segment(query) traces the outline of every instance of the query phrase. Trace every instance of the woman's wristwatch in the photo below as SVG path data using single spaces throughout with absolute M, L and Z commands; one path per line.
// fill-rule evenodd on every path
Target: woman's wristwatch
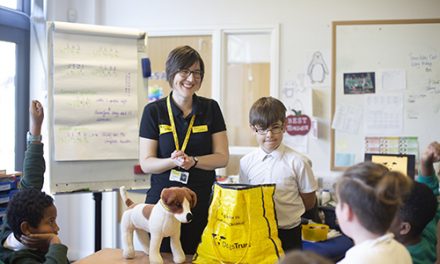
M 27 142 L 28 144 L 32 144 L 34 142 L 40 142 L 42 139 L 41 133 L 40 135 L 32 135 L 29 130 L 27 133 Z
M 195 166 L 197 165 L 199 160 L 198 157 L 194 156 L 192 158 L 194 162 L 194 164 L 191 168 L 197 167 Z

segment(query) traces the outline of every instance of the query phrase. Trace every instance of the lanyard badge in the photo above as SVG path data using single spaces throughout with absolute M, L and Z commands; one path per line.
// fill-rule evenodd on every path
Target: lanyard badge
M 179 142 L 175 124 L 173 115 L 171 107 L 170 96 L 168 96 L 167 99 L 167 108 L 170 121 L 170 124 L 176 149 L 176 150 L 180 150 Z M 173 169 L 172 169 L 170 173 L 169 181 L 176 181 L 181 182 L 185 184 L 187 184 L 189 176 L 189 173 L 185 171 L 181 171 Z M 188 144 L 192 129 L 195 119 L 195 115 L 193 115 L 190 121 L 190 123 L 183 142 L 181 150 L 184 152 Z

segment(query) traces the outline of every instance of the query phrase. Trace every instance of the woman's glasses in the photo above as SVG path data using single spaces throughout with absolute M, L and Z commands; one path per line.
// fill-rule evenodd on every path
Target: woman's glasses
M 192 74 L 194 79 L 201 79 L 203 75 L 203 71 L 198 70 L 192 71 L 188 69 L 180 69 L 178 72 L 181 77 L 183 78 L 187 78 Z

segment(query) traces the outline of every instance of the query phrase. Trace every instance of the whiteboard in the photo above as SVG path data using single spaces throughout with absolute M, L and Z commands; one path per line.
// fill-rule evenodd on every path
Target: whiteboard
M 51 193 L 82 191 L 100 191 L 111 190 L 122 185 L 132 188 L 146 188 L 149 184 L 149 175 L 134 175 L 134 167 L 138 162 L 138 153 L 139 109 L 143 108 L 140 98 L 145 98 L 140 67 L 140 59 L 144 54 L 146 42 L 146 32 L 130 29 L 61 22 L 50 22 L 48 29 L 48 111 L 48 152 L 49 159 L 47 171 L 49 175 L 49 187 Z
M 342 170 L 351 164 L 360 162 L 364 160 L 365 147 L 365 137 L 418 137 L 418 153 L 426 147 L 431 141 L 438 140 L 438 133 L 440 126 L 440 19 L 420 20 L 355 21 L 341 21 L 333 22 L 333 29 L 332 116 L 331 143 L 331 170 Z

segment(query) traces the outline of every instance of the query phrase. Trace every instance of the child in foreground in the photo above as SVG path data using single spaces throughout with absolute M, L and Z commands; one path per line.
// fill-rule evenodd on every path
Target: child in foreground
M 438 227 L 437 227 L 440 217 L 440 209 L 437 202 L 439 195 L 439 182 L 435 172 L 433 164 L 440 161 L 440 142 L 431 142 L 421 155 L 420 172 L 409 195 L 405 199 L 403 204 L 400 208 L 392 225 L 391 230 L 395 235 L 397 240 L 406 246 L 413 260 L 413 264 L 434 263 L 439 263 L 437 251 L 438 244 L 437 237 Z
M 42 105 L 37 101 L 32 101 L 30 108 L 31 124 L 30 134 L 28 137 L 27 149 L 25 155 L 23 177 L 19 184 L 19 192 L 14 195 L 8 204 L 6 220 L 0 232 L 0 259 L 6 263 L 57 263 L 62 264 L 69 263 L 67 256 L 67 247 L 62 244 L 58 236 L 59 227 L 56 223 L 57 211 L 52 198 L 41 190 L 43 185 L 45 166 L 45 161 L 43 155 L 43 145 L 41 142 L 41 127 L 44 116 Z
M 412 184 L 411 179 L 402 173 L 395 171 L 390 171 L 383 165 L 370 162 L 364 162 L 353 166 L 346 170 L 343 175 L 338 181 L 336 187 L 336 192 L 338 200 L 336 208 L 336 214 L 342 231 L 348 236 L 353 239 L 355 245 L 346 252 L 345 258 L 338 263 L 344 264 L 391 263 L 408 264 L 412 263 L 411 256 L 405 247 L 394 239 L 394 234 L 387 233 L 405 194 L 409 192 Z

